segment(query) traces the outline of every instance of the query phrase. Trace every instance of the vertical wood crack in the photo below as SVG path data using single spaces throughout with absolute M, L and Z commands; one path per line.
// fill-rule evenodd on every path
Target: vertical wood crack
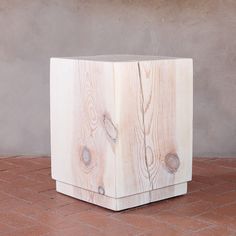
M 138 73 L 140 85 L 140 88 L 142 100 L 141 108 L 142 110 L 142 121 L 143 125 L 144 141 L 145 158 L 145 163 L 148 175 L 149 181 L 151 188 L 152 191 L 153 188 L 151 180 L 151 176 L 149 170 L 147 156 L 146 138 L 146 133 L 145 122 L 145 118 L 144 101 L 144 96 L 142 82 L 141 71 L 140 67 L 140 63 L 138 61 L 137 63 L 138 69 Z M 149 192 L 149 198 L 151 202 L 151 192 L 150 190 Z

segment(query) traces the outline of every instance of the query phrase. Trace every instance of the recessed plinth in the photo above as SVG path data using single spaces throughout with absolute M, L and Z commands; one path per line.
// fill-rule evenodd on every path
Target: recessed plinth
M 142 205 L 149 203 L 158 201 L 176 196 L 182 195 L 187 193 L 187 183 L 183 183 L 154 190 L 120 198 L 114 198 L 110 197 L 94 192 L 89 191 L 78 187 L 67 184 L 62 182 L 56 181 L 56 190 L 61 193 L 87 202 L 107 208 L 116 211 L 118 211 Z
M 79 199 L 115 210 L 120 210 L 187 193 L 187 181 L 191 181 L 192 171 L 192 85 L 192 60 L 187 58 L 173 58 L 149 56 L 125 55 L 102 56 L 69 58 L 52 58 L 50 70 L 51 151 L 52 161 L 52 176 L 57 182 L 57 191 Z

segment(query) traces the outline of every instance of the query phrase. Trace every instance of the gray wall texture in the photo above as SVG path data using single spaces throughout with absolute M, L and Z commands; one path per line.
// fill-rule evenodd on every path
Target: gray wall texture
M 236 156 L 236 150 L 236 0 L 230 0 L 132 0 L 13 0 L 0 0 L 0 154 L 50 154 L 49 111 L 49 58 L 53 56 L 68 56 L 102 54 L 151 54 L 169 56 L 190 57 L 194 58 L 194 156 Z

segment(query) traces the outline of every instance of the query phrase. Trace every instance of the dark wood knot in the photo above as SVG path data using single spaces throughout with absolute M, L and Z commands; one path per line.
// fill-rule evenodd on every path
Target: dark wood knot
M 178 169 L 180 165 L 180 161 L 178 155 L 176 154 L 170 153 L 166 155 L 165 158 L 165 164 L 168 171 L 169 172 L 172 174 L 176 173 L 176 172 Z
M 84 145 L 82 152 L 82 159 L 83 163 L 87 166 L 91 163 L 91 154 L 89 149 L 85 146 Z
M 105 189 L 101 186 L 99 186 L 98 189 L 98 193 L 102 195 L 105 195 Z

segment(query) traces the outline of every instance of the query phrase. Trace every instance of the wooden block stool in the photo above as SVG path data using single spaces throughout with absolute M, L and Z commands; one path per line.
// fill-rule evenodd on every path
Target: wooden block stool
M 126 55 L 109 55 L 107 56 L 98 56 L 71 58 L 51 58 L 50 73 L 51 126 L 52 177 L 56 180 L 56 188 L 58 192 L 98 205 L 117 211 L 187 193 L 187 181 L 191 181 L 192 171 L 192 96 L 193 83 L 192 59 L 171 58 L 150 56 Z

